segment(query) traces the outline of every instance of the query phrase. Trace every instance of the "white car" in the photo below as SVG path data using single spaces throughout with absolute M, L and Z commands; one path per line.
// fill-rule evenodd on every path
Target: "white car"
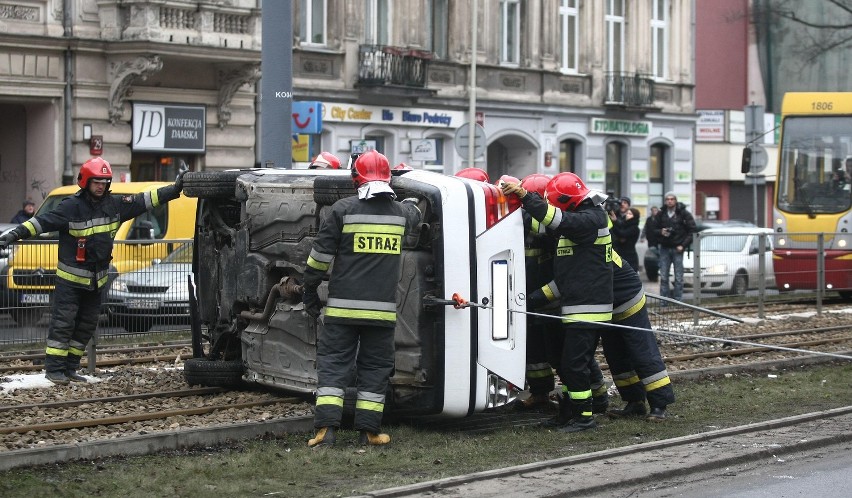
M 772 261 L 773 231 L 768 228 L 737 227 L 704 230 L 694 236 L 693 249 L 700 240 L 700 273 L 701 289 L 706 292 L 721 294 L 744 295 L 750 289 L 758 289 L 760 280 L 759 271 L 761 257 L 765 262 L 765 274 L 764 279 L 766 288 L 775 288 L 775 278 Z M 698 277 L 694 270 L 695 250 L 684 255 L 684 288 L 694 288 Z M 760 253 L 760 234 L 765 234 L 765 251 Z

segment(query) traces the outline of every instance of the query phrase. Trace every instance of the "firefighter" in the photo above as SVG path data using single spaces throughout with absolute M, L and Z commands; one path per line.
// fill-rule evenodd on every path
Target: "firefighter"
M 593 412 L 589 365 L 594 356 L 602 323 L 611 322 L 613 305 L 611 246 L 608 217 L 601 205 L 607 199 L 605 194 L 588 189 L 579 177 L 572 173 L 559 173 L 550 180 L 545 189 L 546 202 L 537 195 L 530 195 L 517 183 L 506 183 L 502 186 L 505 195 L 518 195 L 526 212 L 559 236 L 554 259 L 554 279 L 560 292 L 561 313 L 565 337 L 558 373 L 568 392 L 573 419 L 559 430 L 565 432 L 578 432 L 596 427 Z
M 314 318 L 320 317 L 321 304 L 317 290 L 327 270 L 332 267 L 328 295 L 323 322 L 324 328 L 317 345 L 317 365 L 318 383 L 314 424 L 317 432 L 308 443 L 309 447 L 334 445 L 342 417 L 344 393 L 355 365 L 357 390 L 354 423 L 362 445 L 382 445 L 390 442 L 390 436 L 380 431 L 388 382 L 394 366 L 394 331 L 396 320 L 397 287 L 401 271 L 401 253 L 403 238 L 419 224 L 420 212 L 410 198 L 398 204 L 390 186 L 391 172 L 387 157 L 375 151 L 369 151 L 355 159 L 351 172 L 358 195 L 338 200 L 321 224 L 308 259 L 304 277 L 303 300 L 306 312 Z
M 320 152 L 309 165 L 309 169 L 340 169 L 341 163 L 337 156 L 329 152 Z
M 468 167 L 470 168 L 465 168 L 457 172 L 454 176 L 459 177 L 466 178 L 483 182 L 488 183 L 490 182 L 489 176 L 486 171 L 480 168 L 472 167 Z
M 51 321 L 47 339 L 45 364 L 46 378 L 56 384 L 65 385 L 71 382 L 86 382 L 86 378 L 77 373 L 87 344 L 95 332 L 99 317 L 102 291 L 107 283 L 115 233 L 123 222 L 178 197 L 182 189 L 185 168 L 181 169 L 174 184 L 151 191 L 132 195 L 114 195 L 110 193 L 112 174 L 111 165 L 101 157 L 94 157 L 83 164 L 77 177 L 78 192 L 62 200 L 55 210 L 31 218 L 2 237 L 2 245 L 48 232 L 59 231 L 56 287 L 52 296 Z

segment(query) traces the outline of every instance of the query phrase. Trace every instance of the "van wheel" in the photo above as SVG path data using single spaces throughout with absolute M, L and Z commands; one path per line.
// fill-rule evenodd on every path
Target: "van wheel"
M 732 295 L 746 295 L 748 288 L 748 279 L 747 275 L 743 274 L 737 274 L 734 279 L 730 293 Z
M 9 309 L 9 313 L 15 322 L 20 326 L 24 327 L 35 326 L 41 319 L 44 313 L 43 309 L 39 307 L 26 307 L 22 308 L 15 308 Z
M 204 171 L 200 172 L 187 172 L 184 176 L 184 186 L 183 191 L 187 197 L 202 198 L 231 198 L 235 196 L 236 178 L 242 174 L 242 171 L 233 171 L 211 172 Z
M 244 368 L 242 360 L 210 360 L 206 358 L 189 358 L 184 364 L 184 377 L 189 385 L 198 385 L 210 387 L 235 387 L 241 385 Z
M 852 291 L 839 291 L 839 294 L 842 299 L 848 301 L 852 301 Z
M 358 194 L 350 177 L 317 177 L 314 182 L 314 201 L 319 205 L 332 205 L 338 200 Z

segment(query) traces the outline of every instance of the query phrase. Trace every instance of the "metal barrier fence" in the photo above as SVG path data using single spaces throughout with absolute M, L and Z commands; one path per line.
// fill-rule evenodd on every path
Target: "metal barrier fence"
M 177 239 L 173 240 L 156 240 L 116 241 L 107 284 L 103 288 L 101 314 L 97 334 L 101 337 L 134 334 L 155 334 L 176 333 L 189 335 L 189 300 L 188 281 L 192 272 L 192 239 Z M 57 277 L 56 268 L 58 258 L 56 241 L 22 241 L 12 245 L 8 255 L 0 260 L 0 343 L 43 343 L 46 339 L 50 321 L 52 295 Z

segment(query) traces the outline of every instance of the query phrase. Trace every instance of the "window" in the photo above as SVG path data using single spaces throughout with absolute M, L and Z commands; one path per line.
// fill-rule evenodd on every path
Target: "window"
M 326 31 L 327 13 L 326 4 L 327 0 L 302 0 L 300 14 L 300 27 L 302 44 L 307 45 L 326 45 Z
M 365 18 L 367 23 L 366 28 L 366 43 L 370 44 L 385 45 L 390 45 L 390 0 L 365 0 L 366 4 L 366 13 Z
M 432 0 L 431 23 L 431 50 L 435 57 L 443 59 L 447 58 L 447 43 L 448 35 L 447 31 L 449 22 L 448 19 L 448 0 Z
M 606 70 L 612 72 L 623 72 L 624 68 L 624 45 L 625 5 L 624 0 L 605 0 L 606 4 L 606 11 L 605 16 L 607 53 Z
M 630 196 L 630 192 L 623 191 L 622 178 L 622 171 L 625 170 L 626 160 L 626 147 L 623 143 L 617 142 L 609 142 L 606 146 L 606 171 L 605 186 L 606 192 L 616 197 L 625 196 Z
M 561 0 L 559 8 L 559 14 L 561 46 L 561 71 L 565 73 L 569 72 L 574 73 L 578 71 L 578 10 L 577 6 L 578 0 Z
M 651 34 L 652 38 L 652 66 L 653 76 L 657 79 L 667 79 L 668 53 L 668 20 L 669 0 L 651 0 L 652 6 Z
M 503 63 L 510 63 L 515 64 L 519 63 L 520 57 L 520 0 L 500 0 L 500 37 L 501 44 L 500 61 Z
M 650 149 L 648 169 L 649 184 L 648 185 L 648 200 L 649 206 L 654 206 L 663 207 L 663 197 L 665 189 L 665 178 L 664 174 L 665 170 L 668 152 L 668 146 L 661 144 L 653 144 Z
M 568 172 L 579 173 L 580 171 L 579 166 L 581 146 L 581 142 L 573 139 L 568 139 L 560 142 L 559 161 L 559 172 Z

